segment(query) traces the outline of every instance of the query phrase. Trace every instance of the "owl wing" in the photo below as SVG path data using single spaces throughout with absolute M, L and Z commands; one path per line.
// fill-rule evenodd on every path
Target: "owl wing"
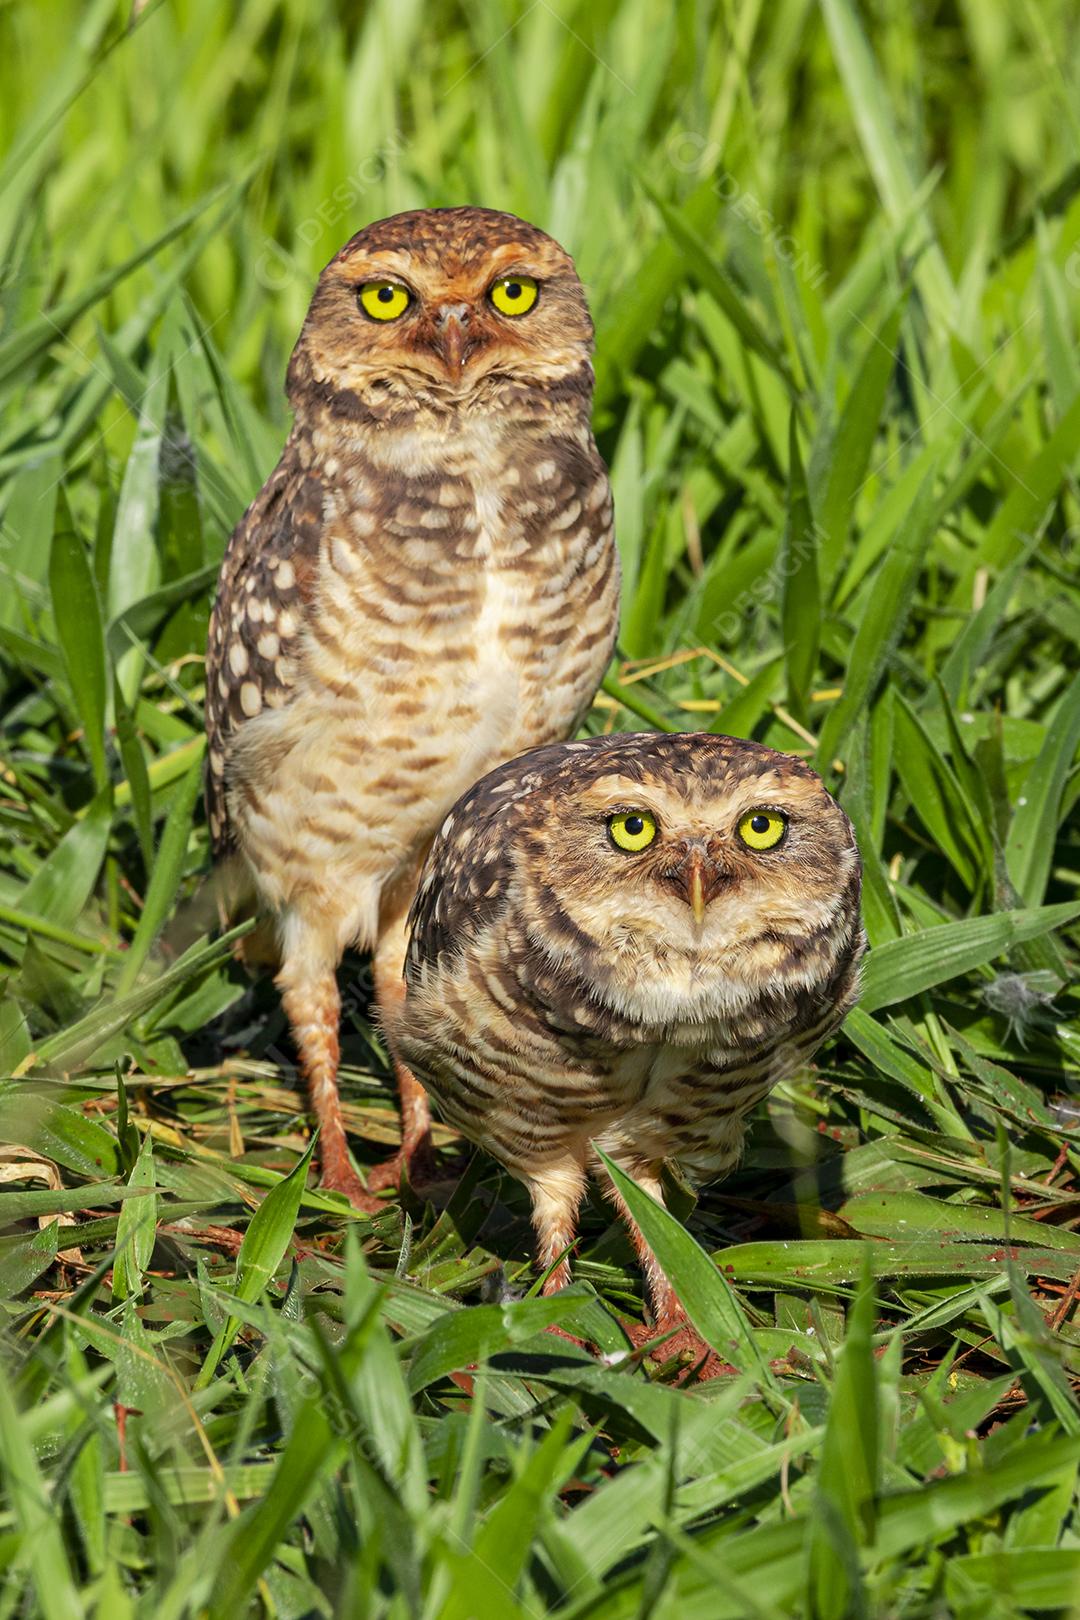
M 513 868 L 500 818 L 489 813 L 492 807 L 477 802 L 487 797 L 486 785 L 487 777 L 455 805 L 440 831 L 424 865 L 407 923 L 409 938 L 404 977 L 409 985 L 417 981 L 423 967 L 441 965 L 495 920 L 505 904 Z
M 521 840 L 523 816 L 527 821 L 535 793 L 554 790 L 561 779 L 574 783 L 583 769 L 581 748 L 593 753 L 593 745 L 554 743 L 535 748 L 494 768 L 471 787 L 453 807 L 436 837 L 423 868 L 407 922 L 409 938 L 405 969 L 406 983 L 416 983 L 423 967 L 439 965 L 496 922 L 508 903 L 516 865 L 514 851 Z M 592 769 L 600 776 L 609 768 L 603 758 Z
M 282 707 L 290 701 L 296 680 L 298 646 L 313 588 L 323 527 L 323 492 L 320 477 L 303 466 L 292 437 L 277 467 L 232 534 L 223 561 L 216 598 L 209 625 L 206 670 L 206 721 L 208 744 L 206 803 L 214 857 L 221 858 L 235 848 L 235 834 L 229 823 L 225 789 L 229 745 L 239 726 L 266 707 Z

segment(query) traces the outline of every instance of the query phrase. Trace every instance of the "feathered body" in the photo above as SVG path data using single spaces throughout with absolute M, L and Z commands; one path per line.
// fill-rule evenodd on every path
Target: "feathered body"
M 549 238 L 519 220 L 478 208 L 399 215 L 355 236 L 324 271 L 290 366 L 287 386 L 296 421 L 280 463 L 233 536 L 223 567 L 208 649 L 209 814 L 217 851 L 238 850 L 280 925 L 283 994 L 323 1127 L 325 1169 L 361 1202 L 336 1125 L 336 965 L 346 946 L 373 949 L 380 1004 L 399 996 L 405 917 L 421 861 L 447 808 L 480 774 L 524 749 L 569 734 L 587 710 L 610 657 L 617 614 L 617 576 L 609 485 L 591 433 L 591 325 L 573 263 Z M 493 280 L 512 271 L 535 279 L 541 289 L 535 310 L 513 320 L 499 315 L 486 296 Z M 404 318 L 384 324 L 365 316 L 357 292 L 376 281 L 407 287 L 412 302 Z
M 542 1264 L 554 1264 L 570 1241 L 587 1174 L 598 1169 L 594 1143 L 657 1197 L 662 1164 L 671 1158 L 699 1181 L 728 1171 L 740 1154 L 746 1114 L 778 1080 L 798 1069 L 837 1026 L 855 998 L 864 937 L 860 919 L 860 863 L 851 826 L 816 774 L 799 760 L 752 743 L 718 736 L 634 734 L 547 746 L 497 769 L 467 793 L 445 822 L 422 875 L 411 919 L 406 1000 L 394 1013 L 393 1040 L 451 1122 L 527 1183 L 532 1195 Z M 624 851 L 613 842 L 611 818 L 629 816 L 655 832 L 646 847 Z M 738 832 L 756 814 L 783 826 L 774 848 L 750 849 Z M 666 1309 L 659 1272 L 646 1254 L 657 1311 Z M 565 1261 L 554 1272 L 553 1287 L 568 1278 Z

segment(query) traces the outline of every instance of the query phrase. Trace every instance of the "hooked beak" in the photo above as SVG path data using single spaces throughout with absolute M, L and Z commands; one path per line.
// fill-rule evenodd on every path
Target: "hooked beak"
M 706 907 L 724 885 L 726 875 L 711 858 L 698 847 L 690 849 L 688 857 L 677 877 L 677 886 L 689 905 L 696 924 L 699 928 L 704 923 Z
M 700 858 L 695 858 L 690 867 L 687 884 L 687 895 L 696 924 L 700 927 L 704 920 L 706 906 L 703 868 Z
M 443 305 L 436 317 L 435 347 L 453 376 L 460 376 L 464 361 L 468 337 L 469 311 L 467 304 Z

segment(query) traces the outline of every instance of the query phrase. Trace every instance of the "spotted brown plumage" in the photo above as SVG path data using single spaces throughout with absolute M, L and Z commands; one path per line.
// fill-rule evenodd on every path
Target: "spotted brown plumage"
M 692 1179 L 706 1180 L 728 1170 L 740 1155 L 746 1113 L 783 1077 L 802 1067 L 854 1003 L 865 940 L 860 919 L 860 862 L 851 826 L 814 771 L 798 759 L 749 742 L 708 734 L 632 734 L 544 746 L 492 771 L 453 806 L 427 859 L 410 916 L 406 995 L 389 1024 L 396 1047 L 436 1100 L 445 1118 L 525 1182 L 532 1198 L 540 1264 L 555 1267 L 545 1287 L 554 1291 L 570 1278 L 566 1258 L 588 1174 L 601 1173 L 595 1145 L 658 1199 L 663 1162 L 675 1160 Z M 682 1308 L 632 1222 L 657 1323 L 672 1326 Z
M 220 859 L 236 847 L 225 794 L 225 762 L 235 729 L 267 707 L 280 708 L 288 701 L 295 677 L 302 616 L 311 599 L 310 583 L 317 563 L 322 529 L 322 485 L 318 477 L 294 465 L 290 442 L 278 466 L 234 533 L 223 566 L 208 638 L 206 712 L 209 747 L 206 793 L 213 852 Z
M 617 569 L 609 485 L 590 430 L 592 327 L 572 261 L 550 237 L 510 215 L 468 208 L 413 212 L 371 225 L 345 244 L 321 276 L 287 374 L 295 422 L 281 460 L 229 542 L 210 629 L 207 663 L 208 809 L 215 851 L 240 857 L 279 926 L 283 998 L 320 1123 L 323 1178 L 362 1205 L 371 1201 L 349 1163 L 337 1095 L 337 963 L 347 945 L 373 949 L 376 996 L 385 1017 L 401 994 L 405 918 L 423 856 L 448 808 L 478 776 L 521 750 L 571 734 L 590 704 L 611 654 L 617 615 Z M 424 1148 L 427 1100 L 398 1063 L 407 1150 Z M 536 302 L 520 317 L 499 313 L 488 294 L 498 279 L 537 286 Z M 384 285 L 400 290 L 387 302 L 407 305 L 397 320 L 366 314 L 364 288 Z

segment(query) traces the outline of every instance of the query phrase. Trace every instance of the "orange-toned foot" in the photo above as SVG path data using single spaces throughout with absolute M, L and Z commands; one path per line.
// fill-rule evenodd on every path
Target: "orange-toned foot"
M 597 1354 L 595 1346 L 575 1336 L 557 1324 L 549 1324 L 544 1332 L 557 1336 L 577 1348 L 593 1354 Z
M 640 1350 L 661 1339 L 649 1358 L 657 1362 L 668 1362 L 676 1358 L 683 1362 L 695 1381 L 704 1381 L 723 1375 L 737 1375 L 738 1369 L 723 1361 L 694 1328 L 685 1314 L 681 1312 L 654 1326 L 642 1323 L 623 1323 L 624 1328 L 635 1348 Z
M 412 1188 L 419 1191 L 435 1180 L 435 1156 L 430 1131 L 426 1129 L 414 1144 L 405 1142 L 399 1150 L 389 1158 L 373 1168 L 368 1175 L 368 1188 L 373 1192 L 388 1188 L 400 1189 L 404 1178 Z
M 377 1198 L 364 1185 L 350 1163 L 343 1143 L 328 1145 L 322 1151 L 320 1185 L 323 1190 L 341 1192 L 354 1208 L 365 1213 L 375 1213 L 386 1208 L 384 1201 Z
M 366 1213 L 375 1213 L 385 1210 L 388 1206 L 385 1200 L 371 1195 L 354 1172 L 347 1175 L 324 1176 L 320 1178 L 320 1188 L 324 1191 L 342 1193 L 355 1210 Z

